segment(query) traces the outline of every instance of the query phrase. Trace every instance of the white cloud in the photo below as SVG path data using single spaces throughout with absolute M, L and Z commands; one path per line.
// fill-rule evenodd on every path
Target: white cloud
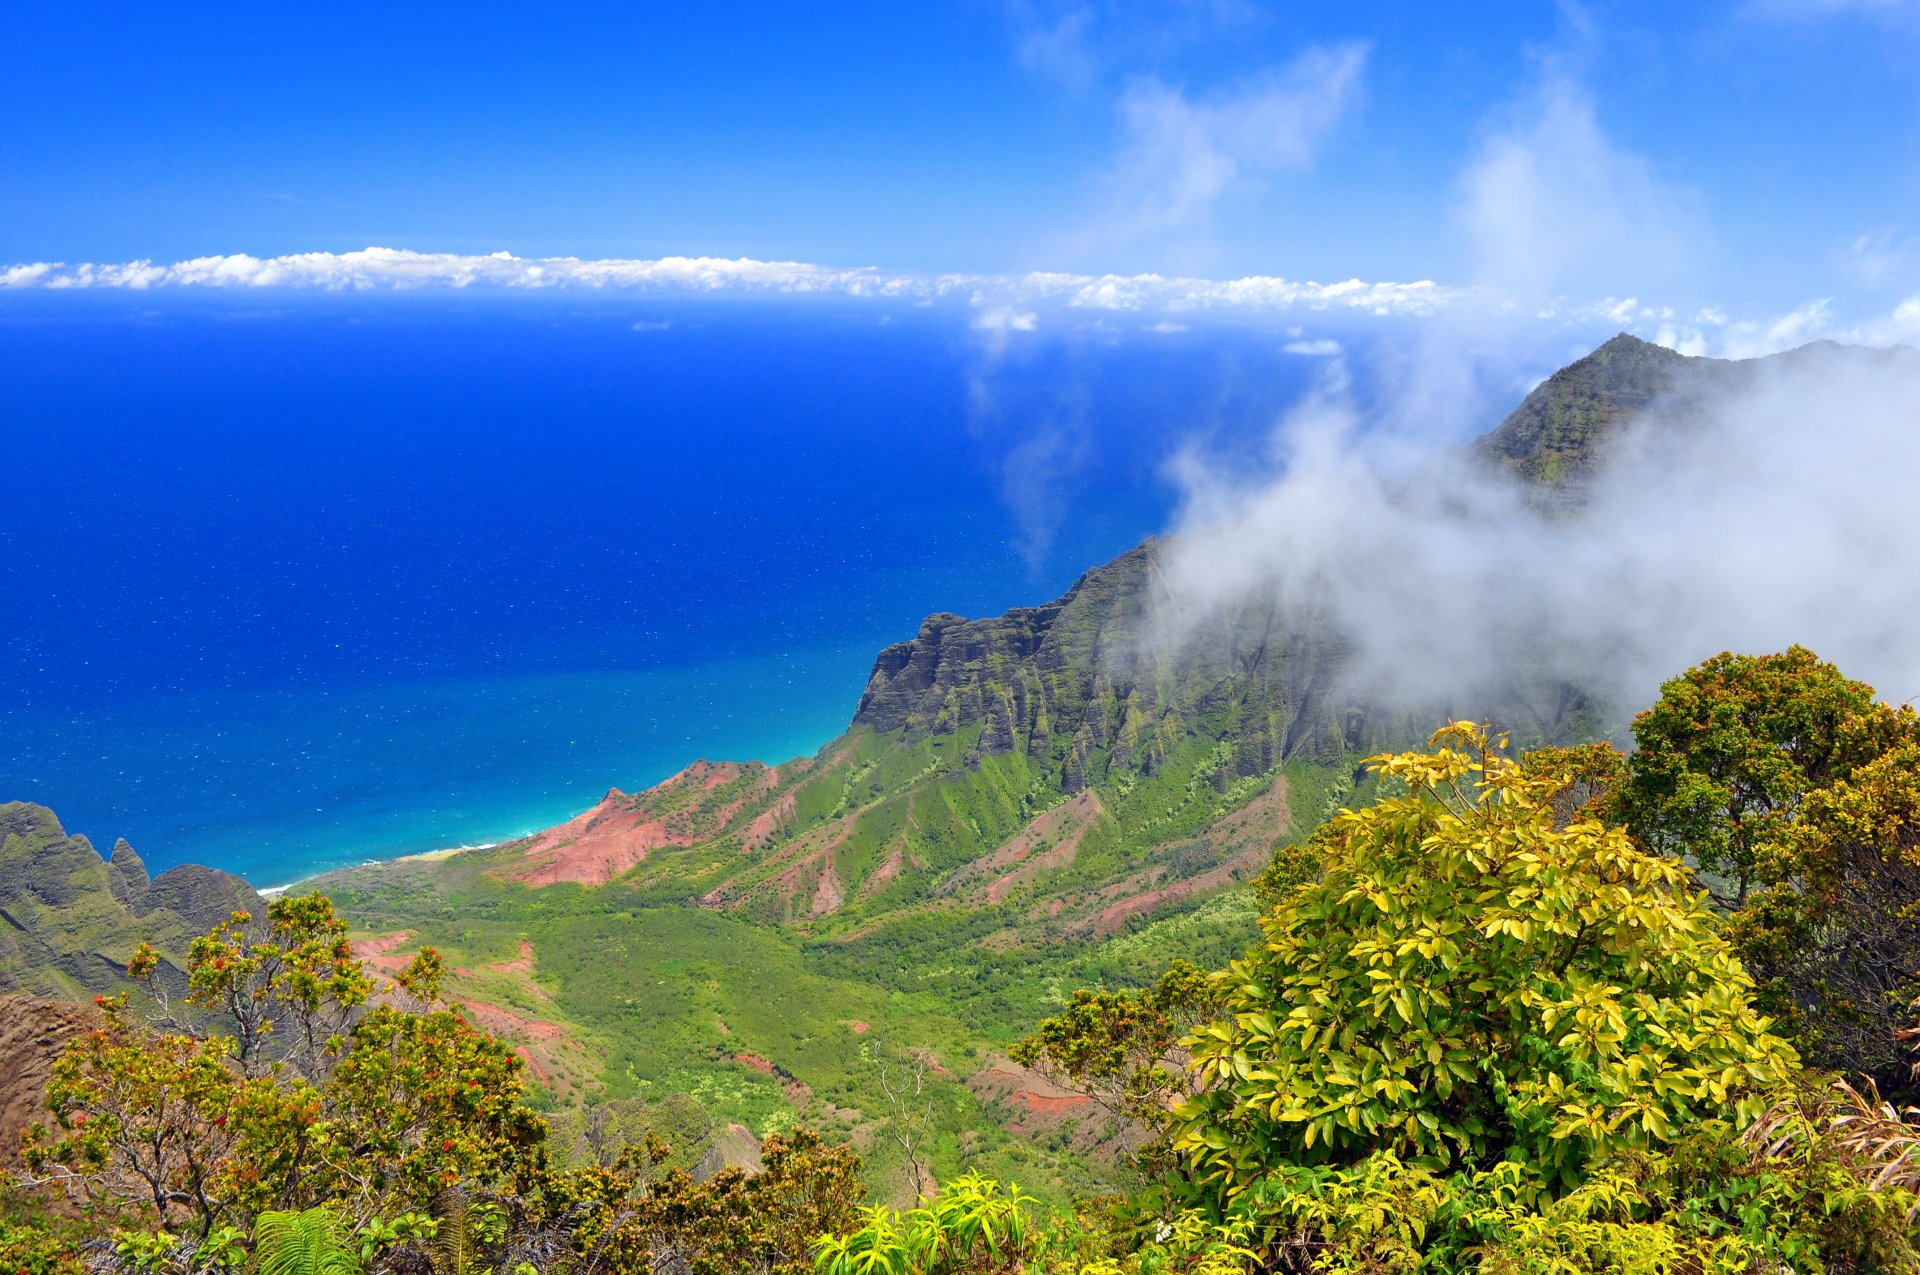
M 1005 307 L 996 307 L 984 310 L 973 318 L 971 325 L 974 329 L 985 332 L 1032 332 L 1038 329 L 1038 315 L 1032 311 L 1022 312 Z
M 670 329 L 672 325 L 671 320 L 637 320 L 630 325 L 632 330 L 636 332 L 651 332 L 664 331 Z
M 1370 283 L 1355 279 L 1333 284 L 1294 281 L 1272 276 L 1255 276 L 1232 280 L 1173 278 L 1150 274 L 1131 276 L 1030 275 L 1024 281 L 1065 295 L 1070 307 L 1122 311 L 1161 308 L 1172 310 L 1237 309 L 1250 311 L 1349 310 L 1383 316 L 1429 314 L 1461 296 L 1460 290 L 1442 287 L 1431 281 Z
M 0 271 L 0 287 L 25 287 L 37 285 L 49 274 L 57 268 L 56 264 L 41 262 L 14 266 Z
M 1601 129 L 1591 97 L 1567 75 L 1550 67 L 1533 93 L 1519 104 L 1509 126 L 1488 139 L 1464 176 L 1461 221 L 1474 257 L 1476 281 L 1521 297 L 1551 296 L 1571 291 L 1591 293 L 1664 284 L 1679 278 L 1702 248 L 1696 196 L 1662 183 L 1644 158 L 1616 146 Z
M 1314 160 L 1328 136 L 1359 99 L 1368 48 L 1359 42 L 1307 49 L 1287 69 L 1229 92 L 1199 98 L 1150 76 L 1135 83 L 1119 101 L 1127 138 L 1110 179 L 1110 210 L 1098 236 L 1111 240 L 1126 240 L 1204 225 L 1219 201 L 1280 170 L 1304 168 Z
M 1327 338 L 1307 340 L 1294 340 L 1282 345 L 1283 352 L 1294 355 L 1313 357 L 1326 357 L 1337 356 L 1344 352 L 1340 342 Z
M 1876 347 L 1920 344 L 1920 295 L 1901 300 L 1890 312 L 1849 319 L 1837 312 L 1832 298 L 1817 298 L 1778 315 L 1735 319 L 1716 309 L 1703 309 L 1687 322 L 1663 322 L 1651 330 L 1644 324 L 1633 325 L 1657 342 L 1684 354 L 1740 359 L 1766 356 L 1821 340 Z
M 1561 295 L 1524 304 L 1515 294 L 1484 286 L 1350 279 L 1329 284 L 1262 275 L 1234 279 L 1037 272 L 1021 275 L 926 274 L 747 259 L 687 258 L 636 259 L 520 258 L 504 252 L 481 256 L 372 248 L 348 253 L 306 253 L 267 258 L 235 253 L 176 262 L 78 263 L 38 262 L 0 265 L 0 290 L 295 290 L 371 293 L 386 291 L 631 293 L 663 297 L 742 296 L 813 296 L 930 306 L 948 304 L 971 308 L 971 326 L 993 337 L 1034 331 L 1055 320 L 1084 330 L 1106 314 L 1137 314 L 1141 329 L 1163 333 L 1183 330 L 1193 315 L 1254 324 L 1269 322 L 1295 342 L 1288 352 L 1321 351 L 1288 316 L 1315 315 L 1320 328 L 1345 320 L 1422 319 L 1448 313 L 1452 326 L 1491 314 L 1532 317 L 1582 334 L 1625 329 L 1688 353 L 1746 358 L 1822 338 L 1877 345 L 1920 341 L 1920 295 L 1880 314 L 1846 317 L 1825 297 L 1780 314 L 1738 317 L 1711 307 L 1683 312 L 1630 297 L 1587 300 Z M 634 322 L 636 332 L 665 327 L 667 319 Z
M 1663 678 L 1719 650 L 1770 651 L 1803 641 L 1898 702 L 1920 691 L 1920 643 L 1914 642 L 1908 601 L 1920 587 L 1920 544 L 1903 501 L 1859 499 L 1862 474 L 1911 472 L 1920 465 L 1920 432 L 1912 428 L 1920 359 L 1838 350 L 1754 370 L 1742 388 L 1622 425 L 1608 465 L 1594 477 L 1584 510 L 1543 515 L 1453 444 L 1458 429 L 1382 433 L 1401 412 L 1367 408 L 1334 377 L 1298 405 L 1278 428 L 1270 466 L 1240 451 L 1221 458 L 1189 454 L 1176 471 L 1187 497 L 1160 576 L 1166 631 L 1178 633 L 1224 607 L 1271 600 L 1324 620 L 1353 642 L 1350 688 L 1439 715 L 1481 711 L 1481 693 L 1521 676 L 1598 691 L 1616 709 L 1646 704 Z
M 916 301 L 967 300 L 982 311 L 977 324 L 1032 331 L 1040 305 L 1111 311 L 1230 309 L 1246 311 L 1345 310 L 1381 315 L 1427 314 L 1445 305 L 1455 292 L 1430 282 L 1368 282 L 1355 279 L 1329 284 L 1265 276 L 1218 280 L 1145 274 L 1129 276 L 1039 272 L 1023 275 L 932 275 L 746 259 L 687 258 L 637 259 L 520 258 L 504 252 L 485 256 L 433 253 L 374 247 L 349 253 L 304 253 L 264 259 L 244 254 L 205 257 L 173 263 L 26 263 L 0 268 L 0 287 L 53 289 L 268 288 L 334 291 L 464 289 L 630 291 L 694 294 L 802 294 Z
M 651 288 L 698 292 L 730 290 L 875 296 L 920 295 L 931 287 L 929 279 L 866 268 L 843 269 L 798 263 L 732 259 L 672 257 L 650 260 L 525 259 L 504 252 L 477 256 L 371 247 L 348 253 L 305 253 L 262 259 L 244 253 L 197 258 L 162 266 L 149 261 L 109 264 L 34 263 L 17 266 L 0 275 L 9 285 L 57 288 L 119 287 L 140 289 L 165 286 L 310 288 L 333 291 L 488 286 L 523 289 L 574 288 Z

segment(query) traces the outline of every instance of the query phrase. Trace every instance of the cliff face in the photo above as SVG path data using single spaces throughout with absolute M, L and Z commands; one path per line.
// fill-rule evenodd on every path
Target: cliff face
M 1311 616 L 1256 603 L 1235 608 L 1195 635 L 1161 632 L 1159 545 L 1151 541 L 1086 574 L 1056 602 L 974 622 L 946 614 L 929 617 L 914 640 L 887 648 L 877 659 L 854 719 L 855 727 L 899 735 L 906 742 L 978 728 L 979 754 L 1021 752 L 1042 762 L 1065 794 L 1114 774 L 1157 774 L 1181 739 L 1197 730 L 1232 743 L 1231 775 L 1254 776 L 1290 761 L 1327 761 L 1385 740 L 1398 726 L 1341 697 L 1336 678 L 1346 643 Z
M 123 990 L 125 964 L 138 942 L 151 942 L 164 953 L 182 953 L 188 941 L 238 909 L 260 912 L 265 902 L 243 880 L 231 874 L 188 864 L 149 879 L 144 863 L 125 841 L 117 843 L 110 858 L 104 860 L 84 837 L 68 836 L 51 810 L 28 803 L 0 803 L 0 988 L 67 997 Z M 169 980 L 179 972 L 169 968 L 160 975 Z

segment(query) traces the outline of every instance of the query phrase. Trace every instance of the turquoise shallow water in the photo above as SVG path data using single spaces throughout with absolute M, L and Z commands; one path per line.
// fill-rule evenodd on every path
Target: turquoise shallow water
M 811 752 L 844 724 L 869 658 L 866 652 L 824 651 L 660 670 L 587 672 L 139 697 L 99 709 L 35 715 L 13 721 L 7 744 L 69 791 L 96 798 L 61 801 L 50 783 L 13 779 L 12 796 L 50 801 L 78 828 L 114 820 L 166 828 L 171 842 L 263 885 L 281 885 L 328 866 L 458 845 L 503 841 L 561 821 L 601 798 L 608 786 L 640 787 L 700 756 L 776 760 Z
M 366 858 L 507 838 L 570 816 L 614 785 L 638 789 L 698 757 L 777 760 L 812 751 L 847 725 L 874 654 L 937 609 L 983 615 L 1057 596 L 1079 573 L 1162 528 L 1174 501 L 1162 467 L 1183 441 L 1263 431 L 1309 370 L 1267 334 L 1091 333 L 992 350 L 967 329 L 968 314 L 903 307 L 447 297 L 44 297 L 0 297 L 0 798 L 41 801 L 104 849 L 123 835 L 155 866 L 206 861 L 270 885 Z

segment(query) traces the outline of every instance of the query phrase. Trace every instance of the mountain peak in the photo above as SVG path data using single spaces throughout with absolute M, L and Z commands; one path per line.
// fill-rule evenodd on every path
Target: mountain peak
M 1686 355 L 1623 332 L 1541 381 L 1500 425 L 1473 445 L 1475 453 L 1534 487 L 1536 503 L 1553 507 L 1577 504 L 1620 428 L 1658 402 L 1675 404 L 1693 416 L 1709 395 L 1732 387 L 1751 365 Z
M 116 841 L 108 861 L 108 877 L 114 895 L 124 903 L 130 903 L 144 894 L 151 884 L 150 875 L 142 859 L 124 838 Z
M 1623 356 L 1647 357 L 1664 360 L 1684 360 L 1688 357 L 1668 347 L 1644 340 L 1623 330 L 1597 347 L 1586 358 L 1606 361 Z

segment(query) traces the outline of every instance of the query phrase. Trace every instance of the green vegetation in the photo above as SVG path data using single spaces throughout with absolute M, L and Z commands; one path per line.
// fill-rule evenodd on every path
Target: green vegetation
M 127 986 L 120 972 L 140 942 L 147 941 L 167 952 L 170 966 L 159 975 L 162 984 L 177 989 L 182 979 L 177 965 L 188 942 L 235 908 L 257 905 L 259 897 L 238 877 L 197 866 L 182 866 L 151 880 L 139 856 L 123 841 L 104 860 L 83 837 L 68 837 L 50 810 L 19 802 L 0 804 L 0 909 L 11 921 L 0 929 L 0 968 L 10 985 L 45 996 L 85 1001 L 97 993 L 116 994 Z
M 759 1173 L 727 1169 L 700 1180 L 670 1163 L 670 1149 L 649 1131 L 579 1168 L 556 1168 L 547 1152 L 547 1126 L 525 1103 L 521 1061 L 438 995 L 443 968 L 435 950 L 424 949 L 390 982 L 378 983 L 348 949 L 345 926 L 322 895 L 276 899 L 262 919 L 239 913 L 190 946 L 188 1001 L 223 1025 L 205 1036 L 149 1027 L 130 1017 L 125 998 L 99 1000 L 104 1024 L 73 1039 L 57 1062 L 47 1097 L 55 1124 L 29 1129 L 21 1185 L 60 1189 L 87 1208 L 89 1238 L 43 1218 L 9 1220 L 0 1237 L 22 1269 L 79 1270 L 76 1248 L 91 1251 L 90 1268 L 188 1275 L 250 1266 L 262 1272 L 438 1271 L 444 1275 L 577 1269 L 799 1272 L 818 1234 L 851 1225 L 859 1196 L 856 1157 L 803 1131 L 764 1140 Z M 133 959 L 134 976 L 150 978 L 160 962 L 149 948 Z
M 212 1033 L 142 1027 L 122 998 L 104 1001 L 105 1025 L 68 1046 L 49 1094 L 55 1125 L 28 1138 L 29 1180 L 80 1190 L 96 1210 L 79 1228 L 14 1207 L 0 1239 L 20 1270 L 75 1270 L 76 1235 L 98 1268 L 180 1273 L 259 1268 L 385 1271 L 655 1271 L 929 1275 L 1236 1275 L 1280 1271 L 1920 1271 L 1920 1129 L 1873 1095 L 1871 1070 L 1906 1054 L 1912 880 L 1920 880 L 1920 752 L 1914 719 L 1798 648 L 1775 657 L 1720 656 L 1676 679 L 1636 724 L 1633 756 L 1602 745 L 1514 751 L 1482 725 L 1454 723 L 1425 750 L 1376 756 L 1357 786 L 1345 761 L 1216 785 L 1232 750 L 1206 747 L 1180 781 L 1147 775 L 1107 800 L 1049 805 L 1017 829 L 1015 865 L 1099 830 L 1128 865 L 1173 863 L 1145 843 L 1167 828 L 1225 850 L 1270 806 L 1347 804 L 1310 833 L 1292 818 L 1258 823 L 1263 867 L 1247 884 L 1186 894 L 1129 927 L 1104 893 L 1079 914 L 1086 947 L 1051 942 L 1061 909 L 982 889 L 969 861 L 847 921 L 831 913 L 804 932 L 754 911 L 664 903 L 659 867 L 598 888 L 524 885 L 481 870 L 403 896 L 407 932 L 370 947 L 388 982 L 348 945 L 346 923 L 319 894 L 277 900 L 260 921 L 241 914 L 185 946 L 184 1007 L 225 1025 Z M 605 1062 L 587 1106 L 546 1089 L 552 1122 L 530 1107 L 528 1084 L 556 1031 Z M 953 819 L 988 819 L 1023 768 L 1008 761 L 951 784 Z M 902 798 L 841 777 L 828 822 Z M 1837 980 L 1865 941 L 1891 953 L 1844 989 Z M 756 1150 L 748 1167 L 723 1167 L 734 1122 Z M 166 967 L 156 949 L 135 949 L 129 972 L 150 980 Z M 488 1001 L 441 1001 L 443 980 L 488 992 Z M 659 856 L 699 864 L 712 847 Z
M 971 1216 L 999 1200 L 1001 1232 L 1022 1237 L 1014 1257 L 965 1249 L 937 1202 L 904 1221 L 883 1212 L 821 1251 L 823 1272 L 870 1268 L 906 1273 L 1020 1271 L 1089 1275 L 1296 1270 L 1435 1271 L 1912 1271 L 1920 1268 L 1920 1129 L 1843 1082 L 1805 1071 L 1793 1047 L 1753 1005 L 1753 987 L 1685 862 L 1653 853 L 1596 813 L 1635 802 L 1628 768 L 1584 748 L 1510 757 L 1479 728 L 1461 722 L 1435 737 L 1435 751 L 1378 758 L 1383 797 L 1365 809 L 1343 813 L 1269 879 L 1264 943 L 1209 979 L 1179 968 L 1152 990 L 1086 993 L 1015 1051 L 1097 1095 L 1135 1123 L 1148 1186 L 1102 1208 L 1046 1218 L 977 1180 L 957 1187 L 955 1214 Z M 1911 860 L 1920 806 L 1869 797 L 1884 861 Z M 1869 703 L 1837 729 L 1887 740 L 1900 717 Z M 1772 831 L 1780 838 L 1832 817 L 1834 785 Z M 1668 688 L 1678 701 L 1737 662 L 1725 656 Z M 1794 651 L 1761 672 L 1792 666 L 1830 685 L 1831 670 Z M 1810 684 L 1797 676 L 1774 686 L 1788 696 Z M 1904 770 L 1904 750 L 1874 765 Z M 1649 756 L 1650 774 L 1675 760 Z

